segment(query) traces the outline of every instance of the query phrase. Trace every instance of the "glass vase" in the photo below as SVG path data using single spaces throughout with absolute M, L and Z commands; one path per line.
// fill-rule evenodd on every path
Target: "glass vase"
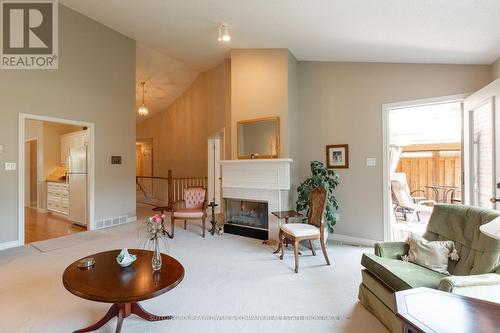
M 152 267 L 153 271 L 157 271 L 161 269 L 162 263 L 162 259 L 159 247 L 159 242 L 157 237 L 155 237 L 153 241 L 154 245 L 154 250 L 152 258 Z

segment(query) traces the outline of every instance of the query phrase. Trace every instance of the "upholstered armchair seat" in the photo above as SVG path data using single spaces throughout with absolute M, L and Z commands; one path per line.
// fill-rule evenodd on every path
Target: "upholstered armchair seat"
M 287 223 L 289 224 L 284 224 L 281 228 L 287 233 L 296 237 L 312 236 L 321 234 L 320 233 L 320 231 L 318 227 L 309 224 L 299 223 Z
M 182 219 L 187 218 L 185 219 L 197 218 L 201 219 L 203 217 L 204 213 L 202 209 L 189 209 L 185 208 L 187 209 L 181 209 L 177 211 L 176 212 L 175 210 L 173 214 L 175 218 Z

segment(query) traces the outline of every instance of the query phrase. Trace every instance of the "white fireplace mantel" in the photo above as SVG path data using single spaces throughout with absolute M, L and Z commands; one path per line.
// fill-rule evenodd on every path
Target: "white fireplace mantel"
M 222 188 L 244 188 L 261 189 L 286 190 L 290 190 L 290 164 L 294 161 L 291 159 L 251 159 L 247 160 L 225 160 L 220 162 L 222 166 Z
M 290 166 L 293 161 L 292 159 L 255 159 L 251 160 L 227 160 L 221 161 L 223 198 L 232 199 L 263 201 L 268 202 L 269 224 L 269 240 L 277 242 L 279 229 L 279 222 L 271 212 L 285 210 L 289 210 L 288 197 L 288 192 L 290 189 Z

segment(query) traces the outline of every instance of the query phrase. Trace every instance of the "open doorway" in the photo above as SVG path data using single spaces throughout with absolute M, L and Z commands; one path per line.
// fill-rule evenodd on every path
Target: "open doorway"
M 37 209 L 38 205 L 38 191 L 37 176 L 38 174 L 37 169 L 38 165 L 37 156 L 37 139 L 30 139 L 25 142 L 25 207 Z
M 153 139 L 142 139 L 136 141 L 136 190 L 137 202 L 154 204 L 152 201 L 157 199 L 158 195 L 157 191 L 161 189 L 161 184 L 153 178 L 154 174 L 153 169 Z
M 387 162 L 388 212 L 390 212 L 389 237 L 393 240 L 404 240 L 410 232 L 422 234 L 425 230 L 433 209 L 433 205 L 437 203 L 458 204 L 463 203 L 463 168 L 462 119 L 463 99 L 453 99 L 426 103 L 417 102 L 387 107 Z
M 46 240 L 92 229 L 93 225 L 93 147 L 92 143 L 93 131 L 93 125 L 75 121 L 44 117 L 33 115 L 21 114 L 19 125 L 20 144 L 19 153 L 19 244 L 22 245 Z

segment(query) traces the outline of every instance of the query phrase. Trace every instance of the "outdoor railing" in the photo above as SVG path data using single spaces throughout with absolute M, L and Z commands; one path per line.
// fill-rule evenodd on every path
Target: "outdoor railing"
M 173 177 L 171 169 L 170 171 L 169 169 L 167 177 L 149 176 L 136 176 L 136 187 L 138 194 L 138 201 L 140 202 L 158 205 L 165 205 L 171 207 L 173 203 L 179 200 L 183 200 L 184 189 L 194 186 L 207 187 L 208 181 L 208 177 Z

